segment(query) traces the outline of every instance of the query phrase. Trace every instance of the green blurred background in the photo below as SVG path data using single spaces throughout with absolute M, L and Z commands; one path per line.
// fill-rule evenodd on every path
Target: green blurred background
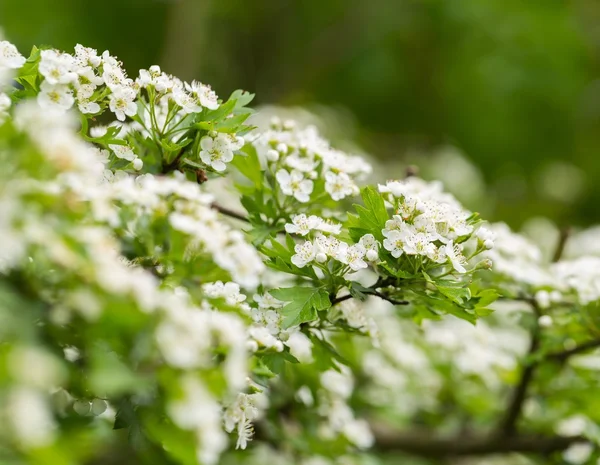
M 502 219 L 517 227 L 532 216 L 546 215 L 560 226 L 600 223 L 600 61 L 600 3 L 596 0 L 307 0 L 104 0 L 100 2 L 77 0 L 1 0 L 0 25 L 6 34 L 25 54 L 33 44 L 46 44 L 70 51 L 77 42 L 116 54 L 132 75 L 154 63 L 186 80 L 196 78 L 213 85 L 220 96 L 240 87 L 257 93 L 257 104 L 325 105 L 337 108 L 349 127 L 341 135 L 355 138 L 363 149 L 384 160 L 423 163 L 426 176 L 430 160 L 437 159 L 436 172 L 454 179 L 455 186 L 469 188 L 472 178 L 460 174 L 470 167 L 439 156 L 440 150 L 461 153 L 479 168 L 486 186 L 472 202 L 491 219 Z M 402 176 L 391 169 L 384 174 L 390 177 Z

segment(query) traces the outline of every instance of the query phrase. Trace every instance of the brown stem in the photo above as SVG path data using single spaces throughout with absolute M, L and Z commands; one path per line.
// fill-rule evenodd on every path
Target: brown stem
M 559 436 L 521 435 L 504 438 L 496 436 L 466 436 L 443 438 L 437 438 L 426 434 L 412 433 L 405 433 L 383 430 L 372 425 L 375 438 L 375 450 L 391 452 L 403 452 L 430 458 L 440 458 L 460 456 L 473 456 L 515 452 L 545 455 L 550 453 L 564 450 L 573 444 L 587 442 L 585 438 L 578 436 Z
M 534 326 L 532 330 L 530 345 L 525 361 L 525 365 L 522 370 L 518 384 L 512 392 L 507 409 L 498 426 L 498 432 L 501 437 L 509 437 L 515 434 L 516 429 L 516 425 L 521 414 L 523 405 L 527 395 L 527 391 L 533 379 L 538 363 L 530 359 L 535 355 L 539 349 L 541 336 L 538 321 L 540 314 L 539 306 L 534 301 L 530 301 L 535 314 Z
M 600 339 L 585 342 L 573 348 L 562 351 L 547 354 L 544 358 L 546 360 L 555 361 L 560 363 L 564 363 L 571 357 L 599 347 L 600 347 Z
M 561 228 L 558 242 L 551 262 L 558 262 L 561 258 L 565 248 L 567 241 L 571 235 L 572 230 L 571 227 Z
M 215 203 L 212 203 L 210 207 L 217 211 L 226 216 L 228 216 L 235 219 L 246 222 L 249 222 L 248 218 L 244 215 L 240 213 L 234 211 L 228 208 L 219 205 Z

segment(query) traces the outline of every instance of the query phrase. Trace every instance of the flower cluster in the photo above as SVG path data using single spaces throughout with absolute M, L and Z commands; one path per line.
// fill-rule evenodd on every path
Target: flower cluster
M 275 176 L 281 193 L 285 196 L 294 198 L 301 203 L 306 203 L 323 192 L 333 200 L 338 201 L 350 196 L 357 195 L 359 191 L 357 183 L 371 172 L 371 166 L 360 156 L 350 155 L 330 147 L 329 143 L 321 137 L 314 126 L 300 128 L 294 121 L 284 121 L 274 118 L 271 122 L 270 127 L 255 137 L 252 143 L 262 161 Z
M 399 258 L 403 255 L 418 256 L 430 262 L 432 266 L 450 264 L 457 273 L 466 273 L 467 257 L 465 257 L 461 243 L 466 241 L 472 236 L 474 229 L 471 212 L 466 211 L 450 194 L 442 192 L 440 184 L 434 183 L 429 184 L 417 178 L 412 177 L 402 181 L 392 181 L 379 186 L 379 191 L 385 195 L 394 212 L 392 218 L 386 222 L 382 233 L 385 238 L 382 245 L 395 258 Z M 479 244 L 473 256 L 485 249 L 491 249 L 493 245 L 493 236 L 482 227 L 478 232 Z
M 322 266 L 331 258 L 346 266 L 354 272 L 369 266 L 365 260 L 373 261 L 377 260 L 379 244 L 371 233 L 364 235 L 357 244 L 351 245 L 333 236 L 340 233 L 341 225 L 334 224 L 314 215 L 308 217 L 302 214 L 292 217 L 292 223 L 285 224 L 285 230 L 289 233 L 293 233 L 305 236 L 312 232 L 314 239 L 305 241 L 295 246 L 295 253 L 291 259 L 292 263 L 301 269 L 313 262 Z

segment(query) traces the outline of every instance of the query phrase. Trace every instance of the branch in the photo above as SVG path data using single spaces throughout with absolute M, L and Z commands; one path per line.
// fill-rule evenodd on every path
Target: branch
M 461 435 L 456 437 L 442 438 L 415 433 L 390 432 L 372 425 L 375 438 L 375 448 L 381 451 L 394 452 L 403 452 L 430 458 L 442 458 L 456 456 L 472 456 L 511 452 L 530 453 L 543 455 L 564 450 L 576 443 L 587 442 L 587 439 L 580 436 L 554 436 L 532 435 L 513 436 L 507 438 L 496 436 L 467 436 Z
M 513 391 L 505 414 L 499 424 L 498 429 L 501 436 L 508 437 L 514 435 L 516 424 L 520 416 L 525 399 L 526 399 L 527 391 L 533 379 L 535 370 L 539 364 L 529 359 L 538 351 L 540 344 L 540 328 L 538 322 L 538 318 L 540 315 L 540 309 L 535 301 L 530 301 L 536 317 L 532 331 L 530 344 L 526 360 L 526 364 L 522 370 L 518 384 Z
M 564 363 L 571 357 L 599 347 L 600 347 L 600 339 L 596 339 L 582 343 L 579 345 L 573 348 L 562 351 L 547 354 L 544 358 L 544 360 L 557 361 L 555 362 Z
M 228 216 L 235 219 L 246 222 L 249 222 L 248 218 L 244 215 L 240 213 L 234 211 L 228 208 L 219 205 L 215 203 L 212 203 L 210 207 L 217 211 L 226 216 Z
M 567 241 L 571 235 L 572 229 L 568 227 L 566 228 L 561 228 L 559 235 L 559 239 L 554 253 L 553 255 L 552 262 L 558 262 L 561 258 L 565 248 Z
M 378 297 L 394 305 L 407 305 L 411 302 L 404 300 L 397 300 L 390 297 L 384 294 L 373 289 L 365 290 L 362 291 L 364 294 L 371 295 Z M 332 299 L 331 302 L 332 306 L 336 304 L 344 301 L 353 298 L 353 294 L 348 294 L 343 296 Z

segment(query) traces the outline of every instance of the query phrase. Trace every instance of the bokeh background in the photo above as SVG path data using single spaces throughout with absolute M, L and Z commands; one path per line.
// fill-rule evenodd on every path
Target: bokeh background
M 118 55 L 131 75 L 157 62 L 166 71 L 188 80 L 195 78 L 211 84 L 222 97 L 239 87 L 257 93 L 256 104 L 303 106 L 323 116 L 334 139 L 355 141 L 363 150 L 388 163 L 385 177 L 400 177 L 402 164 L 419 163 L 424 178 L 441 177 L 451 189 L 470 196 L 467 205 L 494 220 L 503 220 L 517 228 L 533 216 L 548 216 L 559 226 L 583 226 L 600 222 L 600 1 L 594 0 L 269 0 L 104 0 L 100 2 L 77 0 L 1 0 L 0 23 L 6 36 L 26 54 L 33 44 L 46 44 L 70 51 L 77 42 Z

